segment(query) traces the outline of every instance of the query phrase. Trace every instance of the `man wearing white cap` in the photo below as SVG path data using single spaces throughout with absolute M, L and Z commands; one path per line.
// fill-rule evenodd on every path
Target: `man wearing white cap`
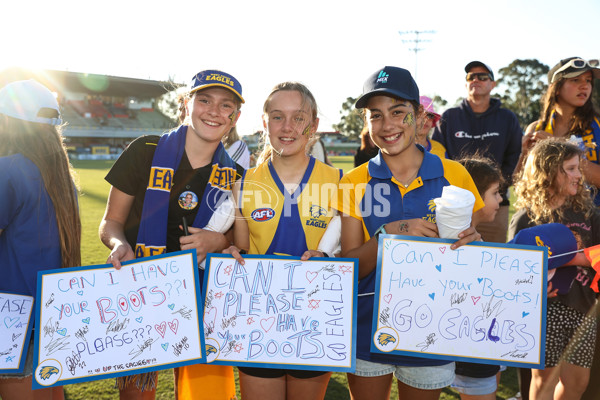
M 478 225 L 478 230 L 485 241 L 505 243 L 508 226 L 508 215 L 509 203 L 507 189 L 511 185 L 513 172 L 517 164 L 521 150 L 522 131 L 516 115 L 508 109 L 501 108 L 501 103 L 499 99 L 491 98 L 491 92 L 496 86 L 492 69 L 481 61 L 472 61 L 465 66 L 466 78 L 467 98 L 463 100 L 459 106 L 446 110 L 434 130 L 433 139 L 441 143 L 446 148 L 447 158 L 456 159 L 476 153 L 489 157 L 500 166 L 506 185 L 500 190 L 503 199 L 495 220 L 490 223 L 483 223 Z

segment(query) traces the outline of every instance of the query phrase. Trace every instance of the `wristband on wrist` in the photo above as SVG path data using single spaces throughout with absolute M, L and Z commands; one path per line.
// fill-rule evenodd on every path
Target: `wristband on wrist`
M 387 234 L 386 230 L 385 229 L 385 223 L 384 223 L 377 229 L 373 236 L 378 241 L 380 233 L 381 234 Z

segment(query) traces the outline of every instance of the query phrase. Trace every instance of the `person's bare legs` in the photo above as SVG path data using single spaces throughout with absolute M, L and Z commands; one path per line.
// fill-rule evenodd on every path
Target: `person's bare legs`
M 393 380 L 393 375 L 392 373 L 385 375 L 374 377 L 363 377 L 348 373 L 347 376 L 350 394 L 352 400 L 358 400 L 389 399 L 391 391 L 391 387 Z
M 560 377 L 554 393 L 554 400 L 579 400 L 585 391 L 589 382 L 590 374 L 590 369 L 563 362 L 560 367 Z
M 4 400 L 53 400 L 53 393 L 56 392 L 58 396 L 62 392 L 62 387 L 32 390 L 32 376 L 22 378 L 12 378 L 0 379 L 0 397 Z M 61 400 L 57 395 L 56 399 Z
M 264 378 L 252 376 L 239 371 L 240 391 L 242 399 L 247 400 L 284 400 L 286 395 L 286 380 L 285 376 L 277 378 Z
M 543 370 L 534 369 L 530 370 L 532 374 L 531 379 L 529 396 L 531 400 L 553 400 L 555 388 L 559 380 L 559 367 L 548 367 Z
M 308 400 L 312 399 L 316 400 L 320 400 L 324 399 L 328 384 L 331 376 L 331 372 L 315 377 L 303 379 L 292 377 L 294 376 L 287 375 L 286 388 L 287 396 L 287 400 Z
M 438 400 L 440 396 L 442 389 L 435 389 L 431 390 L 419 389 L 408 385 L 404 383 L 397 379 L 398 388 L 399 400 Z
M 134 385 L 129 385 L 124 388 L 119 390 L 120 400 L 155 400 L 156 389 L 142 391 Z

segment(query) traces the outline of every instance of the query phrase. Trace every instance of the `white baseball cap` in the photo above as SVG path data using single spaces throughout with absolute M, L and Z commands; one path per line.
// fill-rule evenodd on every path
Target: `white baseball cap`
M 0 114 L 26 121 L 54 125 L 58 125 L 62 124 L 58 102 L 52 92 L 43 85 L 33 79 L 12 82 L 0 89 Z

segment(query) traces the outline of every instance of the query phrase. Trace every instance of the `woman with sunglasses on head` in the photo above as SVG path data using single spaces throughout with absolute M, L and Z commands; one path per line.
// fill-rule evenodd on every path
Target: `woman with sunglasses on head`
M 397 379 L 399 399 L 438 400 L 442 389 L 454 382 L 454 363 L 437 359 L 370 353 L 370 347 L 374 305 L 378 239 L 380 233 L 385 233 L 424 237 L 439 237 L 434 211 L 427 206 L 435 198 L 440 197 L 445 186 L 453 185 L 471 191 L 476 199 L 474 212 L 483 207 L 483 202 L 472 179 L 464 167 L 455 161 L 439 158 L 415 143 L 418 127 L 424 123 L 425 112 L 419 101 L 419 90 L 410 73 L 405 69 L 387 66 L 371 75 L 364 84 L 363 95 L 356 101 L 356 108 L 361 109 L 372 140 L 380 150 L 374 158 L 349 172 L 341 179 L 337 209 L 342 215 L 342 232 L 341 237 L 342 257 L 359 258 L 357 349 L 356 372 L 347 375 L 352 399 L 389 399 L 394 374 Z M 452 249 L 482 238 L 472 226 L 458 234 L 459 240 L 451 245 Z
M 515 176 L 523 164 L 529 151 L 536 142 L 551 137 L 568 138 L 573 135 L 582 140 L 582 145 L 585 150 L 585 155 L 588 161 L 582 165 L 586 182 L 596 187 L 600 187 L 600 147 L 596 146 L 600 143 L 600 130 L 599 113 L 594 107 L 592 100 L 593 85 L 594 79 L 600 78 L 600 69 L 598 69 L 598 60 L 591 60 L 587 61 L 578 57 L 572 57 L 561 60 L 549 71 L 547 76 L 549 85 L 543 100 L 543 107 L 539 120 L 529 125 L 522 141 L 522 151 L 517 169 L 515 171 Z M 600 204 L 600 195 L 595 198 L 596 205 Z

